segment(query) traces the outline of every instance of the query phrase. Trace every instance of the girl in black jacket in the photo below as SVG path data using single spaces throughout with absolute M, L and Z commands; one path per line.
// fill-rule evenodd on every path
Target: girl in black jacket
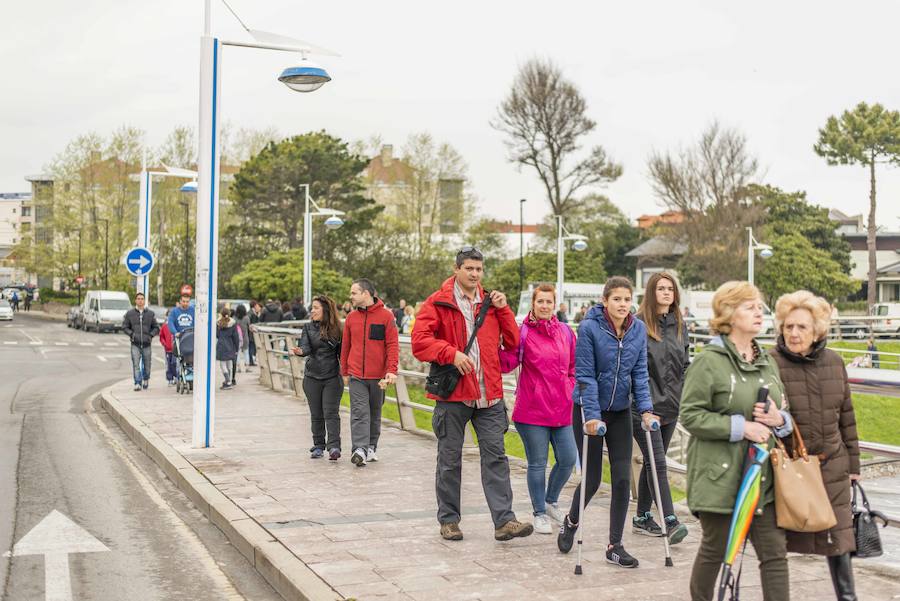
M 318 296 L 313 299 L 309 323 L 305 325 L 302 331 L 299 346 L 292 349 L 293 354 L 307 357 L 304 370 L 303 389 L 310 408 L 313 443 L 310 457 L 314 459 L 323 457 L 327 448 L 330 461 L 335 461 L 341 456 L 340 425 L 340 402 L 344 387 L 340 372 L 339 359 L 341 351 L 341 330 L 334 301 L 326 296 Z
M 666 472 L 666 453 L 677 425 L 684 374 L 689 363 L 689 343 L 687 330 L 681 314 L 679 289 L 674 276 L 665 272 L 652 274 L 646 286 L 645 294 L 637 315 L 645 323 L 648 337 L 647 361 L 654 412 L 660 419 L 660 431 L 651 433 L 654 454 L 651 459 L 646 443 L 646 436 L 640 427 L 640 416 L 633 412 L 634 437 L 642 452 L 643 466 L 638 485 L 637 515 L 633 519 L 633 533 L 651 536 L 663 536 L 662 528 L 652 518 L 651 508 L 653 484 L 649 461 L 654 461 L 656 465 L 667 535 L 672 545 L 681 542 L 687 534 L 687 527 L 677 521 Z
M 217 333 L 216 356 L 225 380 L 221 388 L 225 390 L 233 387 L 233 383 L 232 365 L 236 358 L 240 343 L 239 335 L 237 331 L 236 322 L 231 317 L 231 311 L 227 308 L 223 308 L 217 323 Z

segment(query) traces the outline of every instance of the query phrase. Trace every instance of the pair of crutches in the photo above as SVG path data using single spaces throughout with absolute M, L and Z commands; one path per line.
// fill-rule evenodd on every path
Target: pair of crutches
M 663 537 L 666 558 L 665 563 L 666 567 L 674 566 L 671 556 L 669 543 L 665 527 L 665 517 L 663 513 L 655 456 L 652 440 L 651 431 L 658 431 L 660 426 L 658 420 L 653 420 L 649 430 L 642 423 L 642 429 L 644 430 L 650 463 L 656 502 L 660 525 L 663 530 Z M 577 558 L 574 573 L 579 576 L 583 573 L 582 568 L 583 528 L 585 520 L 584 516 L 585 508 L 585 489 L 588 466 L 588 439 L 590 435 L 583 424 L 582 460 L 581 464 L 582 478 L 579 503 L 579 521 L 577 533 Z M 595 435 L 603 436 L 606 432 L 606 424 L 602 420 Z M 584 424 L 584 411 L 582 407 L 582 423 Z M 602 468 L 602 449 L 601 451 L 601 470 Z

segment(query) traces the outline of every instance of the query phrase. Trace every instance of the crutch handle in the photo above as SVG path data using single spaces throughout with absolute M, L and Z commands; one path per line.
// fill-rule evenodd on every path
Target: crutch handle
M 589 433 L 587 429 L 587 423 L 584 424 L 583 429 L 584 434 L 589 436 L 591 435 L 604 436 L 607 430 L 606 423 L 602 420 L 598 420 L 599 422 L 596 433 L 594 434 Z

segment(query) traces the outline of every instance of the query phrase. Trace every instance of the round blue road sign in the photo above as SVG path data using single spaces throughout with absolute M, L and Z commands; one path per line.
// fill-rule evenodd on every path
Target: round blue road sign
M 141 247 L 134 247 L 127 253 L 125 262 L 127 270 L 134 276 L 142 276 L 146 275 L 152 270 L 155 261 L 152 253 L 147 248 Z

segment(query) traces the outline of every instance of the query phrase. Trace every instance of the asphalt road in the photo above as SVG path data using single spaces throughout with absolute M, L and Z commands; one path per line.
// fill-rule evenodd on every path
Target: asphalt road
M 101 389 L 130 375 L 129 344 L 123 335 L 87 333 L 66 328 L 66 324 L 18 314 L 14 322 L 0 322 L 0 593 L 0 598 L 10 601 L 34 601 L 59 593 L 62 582 L 45 582 L 45 568 L 53 566 L 40 555 L 1 557 L 55 509 L 103 543 L 110 551 L 69 554 L 70 597 L 75 600 L 108 601 L 135 600 L 247 600 L 276 601 L 281 599 L 214 526 L 207 521 L 93 401 Z M 160 357 L 154 357 L 154 369 L 164 368 Z

